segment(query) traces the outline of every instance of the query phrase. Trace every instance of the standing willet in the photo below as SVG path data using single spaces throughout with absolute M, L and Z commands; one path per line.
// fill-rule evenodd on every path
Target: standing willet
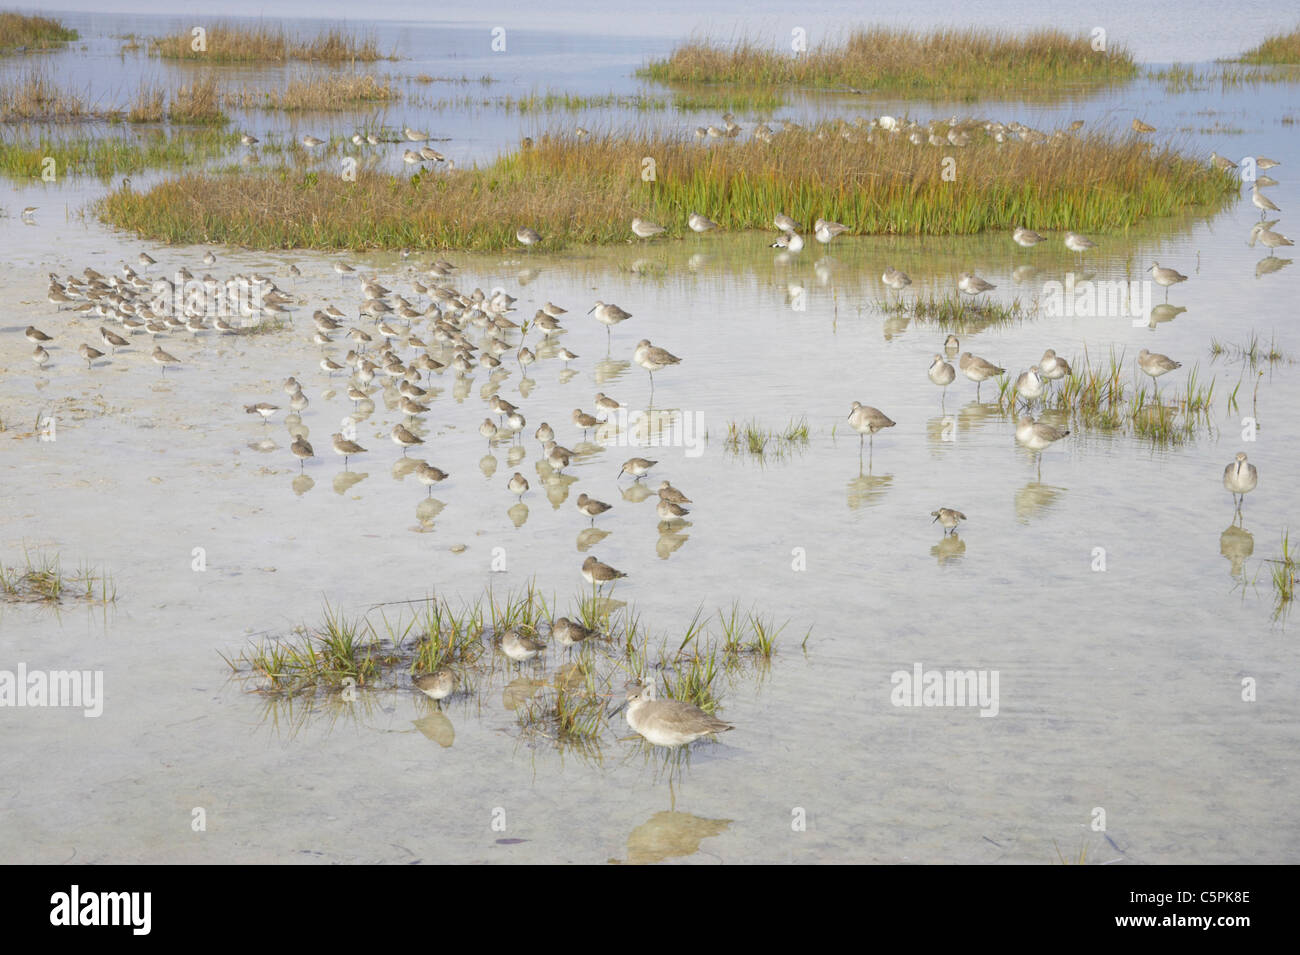
M 1047 348 L 1044 353 L 1038 365 L 1041 376 L 1050 381 L 1060 380 L 1071 374 L 1071 368 L 1066 360 L 1058 356 L 1053 349 Z
M 1177 362 L 1162 354 L 1149 352 L 1145 347 L 1138 354 L 1138 364 L 1142 371 L 1154 379 L 1158 379 L 1161 376 L 1181 367 L 1181 363 Z M 1156 387 L 1158 397 L 1158 383 Z
M 1016 441 L 1031 450 L 1037 452 L 1039 472 L 1041 475 L 1041 452 L 1053 443 L 1069 435 L 1070 431 L 1057 428 L 1042 421 L 1038 421 L 1026 414 L 1019 419 L 1016 426 L 1015 435 Z
M 1257 170 L 1265 170 L 1279 166 L 1280 162 L 1274 160 L 1266 157 L 1256 157 L 1255 161 Z
M 631 728 L 654 746 L 674 747 L 689 743 L 699 738 L 730 730 L 735 727 L 717 718 L 686 701 L 672 699 L 658 700 L 652 683 L 643 687 L 636 687 L 628 691 L 626 719 Z
M 634 359 L 638 365 L 647 370 L 650 376 L 651 388 L 651 397 L 653 397 L 654 385 L 653 375 L 655 371 L 661 370 L 666 367 L 680 363 L 680 359 L 664 349 L 656 346 L 652 346 L 648 339 L 642 339 L 638 344 L 634 353 Z
M 912 281 L 908 275 L 900 270 L 889 265 L 882 274 L 881 279 L 882 283 L 888 288 L 900 293 L 900 297 L 903 289 L 910 285 Z
M 854 401 L 848 419 L 851 426 L 860 434 L 860 454 L 863 437 L 870 436 L 873 445 L 874 435 L 877 431 L 895 426 L 896 422 L 874 407 L 867 406 L 858 401 Z
M 1038 233 L 1023 227 L 1017 226 L 1013 231 L 1012 236 L 1013 240 L 1019 245 L 1026 248 L 1030 248 L 1044 241 L 1045 237 Z
M 959 511 L 946 507 L 942 507 L 931 513 L 934 519 L 931 523 L 940 522 L 945 529 L 945 536 L 950 532 L 954 532 L 959 522 L 966 520 L 966 515 Z
M 1156 127 L 1145 122 L 1140 119 L 1135 117 L 1132 121 L 1131 126 L 1134 132 L 1141 133 L 1150 133 L 1156 131 Z
M 1256 466 L 1247 463 L 1247 455 L 1243 452 L 1238 452 L 1235 456 L 1235 460 L 1226 467 L 1223 478 L 1224 487 L 1232 493 L 1239 511 L 1244 503 L 1244 495 L 1255 489 L 1258 479 Z
M 978 399 L 980 386 L 984 380 L 997 377 L 1005 373 L 1005 368 L 997 366 L 969 352 L 963 352 L 959 359 L 959 367 L 969 380 L 977 383 L 977 401 Z
M 973 297 L 995 288 L 995 285 L 969 272 L 963 272 L 959 274 L 958 291 Z
M 943 387 L 943 398 L 946 398 L 946 389 L 955 379 L 956 372 L 952 365 L 944 361 L 943 355 L 935 354 L 931 365 L 928 370 L 928 375 L 933 384 Z
M 1224 157 L 1219 156 L 1216 152 L 1212 152 L 1210 157 L 1211 163 L 1217 170 L 1226 171 L 1236 169 L 1238 164 Z
M 799 253 L 804 247 L 805 243 L 803 237 L 796 232 L 791 231 L 784 233 L 773 242 L 770 247 L 780 249 L 792 253 Z
M 1281 210 L 1269 198 L 1260 192 L 1257 184 L 1252 186 L 1252 202 L 1257 208 L 1261 210 L 1261 221 L 1267 212 L 1276 212 Z
M 1280 247 L 1294 246 L 1294 241 L 1280 233 L 1273 231 L 1264 223 L 1257 223 L 1252 229 L 1251 237 L 1248 244 L 1253 247 L 1257 240 L 1270 250 L 1268 255 L 1273 256 L 1273 250 Z
M 828 244 L 839 235 L 848 231 L 848 227 L 838 222 L 818 218 L 814 224 L 814 234 L 817 241 L 823 244 Z
M 516 237 L 517 241 L 526 247 L 530 247 L 542 241 L 542 236 L 538 232 L 531 228 L 525 227 L 519 227 L 516 232 Z
M 1155 262 L 1148 270 L 1152 272 L 1155 282 L 1166 289 L 1166 303 L 1168 298 L 1168 287 L 1186 281 L 1188 277 L 1171 268 L 1162 268 Z
M 802 228 L 802 224 L 796 221 L 791 217 L 783 213 L 779 213 L 774 217 L 774 222 L 777 229 L 786 232 L 793 232 Z
M 1014 388 L 1017 399 L 1025 398 L 1027 408 L 1034 399 L 1041 397 L 1047 387 L 1040 372 L 1039 366 L 1035 365 L 1017 377 Z
M 616 305 L 598 300 L 588 314 L 593 314 L 597 321 L 606 326 L 607 330 L 607 348 L 610 340 L 610 333 L 613 326 L 633 316 Z
M 1071 231 L 1067 231 L 1064 238 L 1064 245 L 1071 251 L 1078 253 L 1080 257 L 1080 263 L 1082 263 L 1083 253 L 1096 247 L 1096 243 L 1082 235 Z

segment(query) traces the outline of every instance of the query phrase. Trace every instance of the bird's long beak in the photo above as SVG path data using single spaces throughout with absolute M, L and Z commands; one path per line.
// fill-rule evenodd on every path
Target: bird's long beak
M 624 709 L 626 707 L 627 703 L 626 699 L 621 703 L 612 711 L 607 714 L 607 719 L 611 719 Z
M 597 306 L 593 306 L 588 312 L 589 315 L 593 313 L 596 307 Z

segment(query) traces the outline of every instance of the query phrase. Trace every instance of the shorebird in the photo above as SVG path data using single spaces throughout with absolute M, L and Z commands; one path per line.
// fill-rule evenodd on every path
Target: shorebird
M 517 662 L 525 662 L 536 658 L 544 649 L 544 644 L 523 635 L 513 628 L 505 632 L 501 638 L 501 648 L 508 657 Z
M 1212 152 L 1210 159 L 1212 164 L 1219 170 L 1225 171 L 1237 168 L 1238 164 L 1224 157 L 1218 156 L 1216 152 Z
M 1256 157 L 1255 161 L 1257 170 L 1265 170 L 1279 166 L 1280 162 L 1274 160 L 1266 157 Z
M 258 138 L 247 133 L 241 134 L 241 143 L 246 146 L 251 146 L 256 145 L 260 142 Z
M 970 272 L 964 272 L 959 274 L 958 291 L 973 297 L 997 287 Z
M 1013 230 L 1012 237 L 1015 242 L 1022 247 L 1029 248 L 1045 241 L 1045 237 L 1038 233 L 1023 227 L 1018 226 Z
M 881 280 L 884 285 L 893 290 L 901 293 L 903 289 L 911 284 L 911 279 L 907 274 L 889 265 L 882 275 Z
M 784 232 L 794 232 L 802 228 L 803 225 L 784 213 L 780 213 L 775 216 L 774 221 L 776 228 Z
M 290 449 L 293 454 L 300 460 L 300 474 L 303 469 L 306 460 L 314 457 L 314 451 L 311 445 L 305 438 L 299 437 L 292 442 Z
M 352 456 L 366 452 L 367 450 L 354 441 L 343 437 L 341 433 L 336 433 L 332 435 L 332 446 L 335 453 L 345 457 L 345 470 L 348 463 L 348 459 Z
M 661 498 L 656 506 L 656 512 L 661 521 L 671 524 L 684 521 L 690 512 L 680 504 Z
M 932 512 L 933 522 L 940 522 L 945 529 L 945 536 L 951 532 L 955 533 L 956 528 L 959 522 L 967 519 L 965 513 L 946 507 L 942 507 L 937 510 Z
M 1077 233 L 1071 232 L 1067 232 L 1064 239 L 1065 246 L 1071 251 L 1078 253 L 1082 262 L 1083 253 L 1096 247 L 1096 243 L 1089 239 Z
M 959 367 L 969 380 L 977 383 L 977 401 L 979 393 L 979 387 L 983 381 L 1000 376 L 1005 373 L 1005 368 L 997 366 L 980 357 L 973 355 L 969 352 L 964 352 L 959 359 Z
M 1060 380 L 1071 374 L 1071 368 L 1066 360 L 1057 356 L 1053 349 L 1047 348 L 1044 353 L 1038 365 L 1041 376 L 1050 381 Z
M 529 490 L 529 482 L 518 472 L 514 472 L 508 483 L 508 489 L 513 493 L 521 500 L 524 493 Z
M 42 369 L 50 360 L 50 353 L 42 345 L 37 345 L 32 354 L 32 360 Z
M 607 346 L 610 340 L 610 333 L 613 326 L 633 316 L 616 305 L 597 300 L 593 308 L 589 310 L 588 314 L 593 314 L 597 321 L 606 326 L 607 330 Z
M 311 135 L 302 136 L 301 143 L 305 148 L 311 149 L 321 146 L 325 144 L 325 140 L 323 140 Z
M 596 631 L 566 617 L 561 617 L 554 622 L 551 632 L 557 643 L 568 650 L 598 635 Z
M 840 223 L 818 218 L 814 224 L 814 234 L 817 241 L 823 244 L 828 244 L 839 235 L 848 231 L 848 227 Z
M 1187 280 L 1187 276 L 1182 274 L 1171 268 L 1162 268 L 1156 263 L 1147 270 L 1152 272 L 1153 276 L 1155 282 L 1166 289 L 1166 302 L 1168 297 L 1168 288 L 1173 285 Z
M 623 473 L 628 473 L 638 480 L 644 476 L 652 466 L 658 463 L 657 461 L 636 457 L 627 460 L 623 465 L 618 476 L 620 479 Z
M 1017 377 L 1014 388 L 1017 398 L 1025 398 L 1027 406 L 1035 399 L 1041 397 L 1046 388 L 1045 380 L 1040 376 L 1040 368 L 1036 365 Z
M 630 727 L 652 745 L 670 747 L 684 745 L 703 737 L 731 730 L 733 726 L 705 712 L 693 704 L 677 699 L 657 700 L 653 684 L 631 689 L 628 693 L 626 718 Z
M 408 126 L 403 127 L 403 133 L 407 140 L 414 142 L 423 142 L 429 139 L 429 132 L 415 130 Z
M 587 494 L 583 493 L 578 496 L 576 504 L 579 510 L 590 518 L 593 524 L 595 517 L 600 515 L 611 509 L 611 505 L 605 503 L 591 498 Z
M 1247 456 L 1244 452 L 1240 452 L 1235 455 L 1235 460 L 1226 467 L 1223 478 L 1224 487 L 1232 493 L 1239 511 L 1244 503 L 1244 495 L 1255 489 L 1258 479 L 1256 466 L 1247 463 Z
M 952 365 L 944 361 L 943 355 L 935 354 L 931 365 L 928 370 L 928 375 L 931 381 L 944 389 L 943 395 L 946 399 L 946 388 L 954 381 L 956 373 Z
M 791 253 L 799 253 L 804 247 L 804 239 L 796 232 L 787 232 L 778 237 L 770 247 L 784 250 Z
M 1257 223 L 1252 229 L 1251 237 L 1248 244 L 1253 247 L 1257 240 L 1270 250 L 1268 255 L 1272 256 L 1274 248 L 1293 246 L 1294 241 L 1280 233 L 1271 230 L 1266 223 Z
M 858 401 L 854 401 L 848 419 L 851 426 L 860 434 L 860 453 L 863 437 L 870 436 L 873 445 L 875 432 L 897 425 L 896 422 L 874 407 L 864 405 Z
M 698 233 L 702 233 L 718 228 L 717 223 L 698 213 L 692 211 L 688 218 L 688 224 L 692 231 Z
M 653 397 L 653 375 L 655 371 L 661 370 L 666 367 L 680 363 L 680 359 L 673 355 L 665 349 L 652 345 L 648 339 L 642 339 L 638 344 L 634 353 L 634 359 L 638 365 L 647 370 L 650 376 L 651 388 L 651 393 Z
M 87 361 L 88 369 L 92 366 L 93 361 L 104 356 L 103 352 L 87 344 L 83 343 L 78 350 L 81 357 Z
M 37 329 L 33 326 L 29 325 L 24 332 L 24 337 L 32 344 L 39 345 L 53 340 L 52 337 Z
M 1259 191 L 1258 184 L 1252 185 L 1252 202 L 1256 208 L 1261 209 L 1261 221 L 1267 212 L 1275 212 L 1281 210 L 1270 199 Z
M 519 227 L 516 232 L 516 238 L 518 242 L 527 247 L 530 247 L 542 241 L 542 236 L 536 231 L 527 227 Z
M 444 668 L 430 674 L 421 674 L 413 677 L 412 682 L 415 687 L 430 698 L 439 701 L 450 695 L 454 690 L 456 680 L 453 672 L 449 669 Z
M 649 238 L 665 231 L 664 227 L 650 220 L 634 217 L 631 222 L 631 230 L 638 238 Z
M 425 462 L 422 462 L 416 466 L 415 474 L 417 479 L 428 488 L 428 493 L 431 497 L 432 487 L 449 477 L 447 473 Z
M 160 346 L 156 346 L 151 354 L 152 360 L 161 366 L 161 371 L 164 375 L 168 364 L 180 364 L 180 359 L 163 350 Z
M 946 354 L 950 357 L 956 355 L 960 348 L 960 342 L 958 338 L 955 334 L 951 333 L 946 337 L 943 348 Z
M 595 556 L 588 556 L 582 566 L 582 576 L 596 588 L 600 588 L 606 583 L 611 583 L 616 580 L 627 576 L 627 574 L 599 561 Z
M 1041 421 L 1037 421 L 1028 415 L 1024 415 L 1018 420 L 1015 432 L 1016 441 L 1029 449 L 1038 453 L 1039 466 L 1041 470 L 1041 452 L 1053 443 L 1065 437 L 1071 433 L 1067 430 L 1063 430 Z
M 668 501 L 679 504 L 688 504 L 693 502 L 669 482 L 665 480 L 660 483 L 657 493 L 661 500 Z
M 260 402 L 250 405 L 244 405 L 244 409 L 247 414 L 259 414 L 262 418 L 265 425 L 274 414 L 280 410 L 279 406 L 274 405 L 267 402 Z
M 1134 118 L 1131 124 L 1133 131 L 1140 133 L 1149 133 L 1157 131 L 1155 126 L 1146 123 L 1140 119 Z
M 1181 363 L 1171 359 L 1165 355 L 1151 352 L 1144 348 L 1139 352 L 1137 362 L 1142 371 L 1154 379 L 1157 379 L 1161 376 L 1181 367 Z
M 601 421 L 593 415 L 588 414 L 579 409 L 574 409 L 572 417 L 574 424 L 583 430 L 584 438 L 585 439 L 587 432 L 596 427 Z

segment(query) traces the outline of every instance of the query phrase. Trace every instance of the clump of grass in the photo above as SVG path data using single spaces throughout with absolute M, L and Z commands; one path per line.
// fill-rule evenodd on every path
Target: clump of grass
M 40 121 L 44 122 L 71 121 L 93 118 L 97 115 L 82 96 L 60 88 L 42 74 L 32 71 L 10 83 L 0 84 L 0 122 Z
M 957 293 L 942 295 L 928 293 L 923 295 L 890 297 L 875 300 L 876 309 L 888 315 L 896 315 L 924 323 L 932 323 L 944 331 L 966 334 L 1020 323 L 1035 313 L 1036 308 L 1024 304 L 1018 297 L 1007 303 L 994 300 L 973 302 Z
M 1265 65 L 1276 64 L 1300 64 L 1300 26 L 1290 32 L 1269 37 L 1258 46 L 1247 51 L 1239 58 L 1242 62 Z
M 392 103 L 400 98 L 400 92 L 393 87 L 391 80 L 379 78 L 370 74 L 316 74 L 294 77 L 282 88 L 248 87 L 225 93 L 224 102 L 240 109 L 250 109 L 296 111 L 345 111 L 372 104 Z
M 543 234 L 545 246 L 626 243 L 626 222 L 639 214 L 681 230 L 689 211 L 703 210 L 726 230 L 769 229 L 774 208 L 806 220 L 819 215 L 849 224 L 856 234 L 973 234 L 1031 220 L 1046 229 L 1114 230 L 1191 207 L 1218 205 L 1236 196 L 1239 185 L 1231 176 L 1152 144 L 1100 135 L 1053 137 L 1039 144 L 998 144 L 983 134 L 962 151 L 977 174 L 945 182 L 935 157 L 901 137 L 842 136 L 831 123 L 832 136 L 819 138 L 820 127 L 776 133 L 772 143 L 731 138 L 703 148 L 688 134 L 641 131 L 579 138 L 568 133 L 549 134 L 483 168 L 400 176 L 362 169 L 354 181 L 313 173 L 326 158 L 289 153 L 297 165 L 272 168 L 255 175 L 192 174 L 157 184 L 146 192 L 111 192 L 98 207 L 105 221 L 153 239 L 176 243 L 209 241 L 263 248 L 367 249 L 374 248 L 497 250 L 517 248 L 515 230 L 525 222 Z M 658 181 L 646 184 L 640 176 L 643 156 L 656 157 Z
M 747 453 L 752 456 L 762 458 L 771 450 L 781 458 L 791 451 L 807 445 L 809 438 L 807 419 L 802 417 L 790 421 L 784 429 L 779 430 L 762 426 L 756 420 L 742 424 L 734 420 L 729 422 L 725 439 L 725 448 L 733 454 Z
M 1253 370 L 1263 365 L 1271 365 L 1284 362 L 1290 364 L 1295 362 L 1290 358 L 1277 346 L 1275 339 L 1271 339 L 1267 345 L 1262 345 L 1257 333 L 1252 333 L 1251 337 L 1246 343 L 1225 343 L 1212 336 L 1209 349 L 1212 361 L 1222 358 L 1227 361 L 1240 362 Z
M 79 38 L 77 31 L 68 28 L 58 19 L 22 14 L 15 12 L 0 12 L 0 54 L 8 54 L 20 49 L 37 50 L 55 49 Z
M 191 163 L 199 164 L 223 155 L 238 143 L 239 135 L 216 129 L 190 130 L 157 130 L 145 130 L 129 136 L 83 136 L 54 138 L 43 135 L 35 142 L 23 137 L 0 136 L 0 173 L 21 180 L 40 177 L 46 157 L 54 157 L 59 176 L 92 176 L 106 180 L 118 174 L 129 174 L 152 168 L 178 169 Z
M 244 63 L 284 63 L 295 60 L 333 64 L 367 62 L 397 58 L 392 54 L 383 54 L 379 49 L 376 38 L 370 35 L 355 37 L 340 30 L 329 30 L 312 37 L 293 36 L 280 27 L 263 24 L 248 26 L 232 24 L 216 24 L 206 27 L 205 50 L 194 50 L 195 36 L 188 30 L 151 40 L 151 53 L 164 58 L 204 61 L 215 64 Z
M 116 588 L 110 576 L 87 565 L 80 566 L 74 571 L 66 573 L 58 556 L 24 550 L 23 563 L 8 564 L 0 560 L 0 600 L 15 602 L 34 602 L 55 604 L 67 599 L 75 599 L 106 604 L 117 602 Z
M 221 98 L 220 88 L 215 76 L 209 75 L 195 79 L 188 85 L 180 88 L 172 95 L 168 116 L 171 122 L 180 124 L 209 125 L 222 124 L 227 121 L 220 108 Z
M 1204 71 L 1186 64 L 1174 64 L 1168 67 L 1147 70 L 1145 74 L 1147 79 L 1163 84 L 1166 92 L 1172 94 L 1180 94 L 1205 90 L 1217 85 L 1222 91 L 1259 86 L 1265 84 L 1290 83 L 1300 81 L 1300 71 L 1283 68 L 1258 68 L 1246 69 L 1228 64 L 1216 64 Z
M 1056 30 L 1040 30 L 1021 36 L 978 29 L 943 29 L 928 33 L 880 26 L 854 30 L 839 44 L 825 44 L 798 55 L 743 40 L 726 47 L 695 40 L 676 49 L 667 59 L 652 61 L 640 74 L 661 82 L 732 84 L 753 87 L 799 87 L 819 89 L 882 90 L 908 95 L 978 91 L 983 94 L 1007 91 L 1019 93 L 1028 88 L 1094 85 L 1127 81 L 1136 75 L 1137 67 L 1130 53 L 1119 46 L 1096 52 L 1087 35 L 1072 36 Z
M 1271 560 L 1271 577 L 1275 598 L 1274 619 L 1285 616 L 1289 611 L 1293 602 L 1298 575 L 1297 555 L 1292 553 L 1289 546 L 1289 530 L 1283 530 L 1280 557 Z
M 167 93 L 163 88 L 155 85 L 146 84 L 141 86 L 127 110 L 126 117 L 127 121 L 134 124 L 145 123 L 162 123 L 167 115 Z

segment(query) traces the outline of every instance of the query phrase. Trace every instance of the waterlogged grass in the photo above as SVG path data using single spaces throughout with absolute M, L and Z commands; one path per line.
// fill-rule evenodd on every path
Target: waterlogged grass
M 607 732 L 624 733 L 610 722 L 631 681 L 657 681 L 663 696 L 686 700 L 709 712 L 717 711 L 724 688 L 748 676 L 765 675 L 788 623 L 736 603 L 707 617 L 701 607 L 683 631 L 653 634 L 635 609 L 606 597 L 575 596 L 566 611 L 531 585 L 499 595 L 490 589 L 477 599 L 457 605 L 441 597 L 379 605 L 356 617 L 326 605 L 320 622 L 282 637 L 261 639 L 224 658 L 236 677 L 251 681 L 255 690 L 273 699 L 308 697 L 327 703 L 345 696 L 355 700 L 357 690 L 410 688 L 408 678 L 448 669 L 455 678 L 455 698 L 476 701 L 502 692 L 525 739 L 544 739 L 591 754 Z M 502 634 L 511 629 L 549 645 L 552 623 L 564 614 L 596 632 L 571 651 L 550 644 L 537 661 L 517 665 L 495 649 Z
M 201 49 L 196 49 L 197 41 L 191 29 L 153 39 L 150 48 L 151 54 L 166 58 L 201 61 L 214 64 L 262 63 L 285 63 L 293 60 L 337 64 L 397 59 L 394 55 L 381 52 L 374 36 L 353 36 L 340 30 L 329 30 L 312 37 L 301 37 L 290 34 L 281 27 L 264 24 L 250 27 L 231 24 L 204 25 L 206 32 Z
M 46 17 L 26 15 L 14 12 L 0 12 L 0 55 L 12 53 L 19 50 L 46 50 L 60 48 L 68 42 L 79 39 L 77 31 L 67 28 L 58 20 Z
M 1289 549 L 1289 530 L 1283 530 L 1280 557 L 1268 561 L 1271 565 L 1270 576 L 1273 587 L 1275 604 L 1274 611 L 1274 620 L 1284 617 L 1290 610 L 1294 599 L 1295 589 L 1300 572 L 1297 562 L 1298 555 Z
M 994 300 L 974 301 L 957 293 L 938 295 L 931 293 L 913 296 L 905 291 L 901 295 L 891 294 L 874 302 L 875 308 L 882 313 L 936 326 L 944 332 L 954 332 L 960 335 L 1018 324 L 1037 313 L 1036 307 L 1024 305 L 1018 297 L 1006 303 Z
M 793 451 L 807 446 L 809 439 L 809 430 L 806 418 L 791 419 L 784 429 L 779 430 L 761 425 L 755 421 L 743 423 L 734 420 L 728 423 L 724 444 L 727 451 L 735 455 L 746 454 L 759 458 L 765 458 L 770 454 L 782 459 Z
M 1143 374 L 1134 370 L 1122 351 L 1118 353 L 1112 348 L 1106 361 L 1092 364 L 1086 351 L 1081 359 L 1071 359 L 1071 374 L 1052 385 L 1050 391 L 1032 406 L 1036 414 L 1039 409 L 1068 417 L 1071 430 L 1088 430 L 1132 435 L 1158 446 L 1178 446 L 1212 432 L 1211 413 L 1216 383 L 1212 378 L 1207 386 L 1201 382 L 1198 365 L 1178 370 L 1183 379 L 1168 380 L 1158 388 Z M 1024 408 L 1027 402 L 1014 391 L 1016 372 L 999 379 L 999 406 L 1008 413 Z
M 71 571 L 65 571 L 59 556 L 25 551 L 21 563 L 0 562 L 0 601 L 17 602 L 33 602 L 54 604 L 71 599 L 107 604 L 117 602 L 116 588 L 110 576 L 87 565 L 83 565 Z
M 1300 26 L 1288 33 L 1272 36 L 1256 47 L 1243 54 L 1239 59 L 1243 62 L 1257 64 L 1300 64 Z
M 1221 359 L 1243 364 L 1254 370 L 1262 366 L 1270 366 L 1281 363 L 1293 364 L 1296 360 L 1286 355 L 1277 345 L 1275 339 L 1270 339 L 1267 345 L 1262 344 L 1257 334 L 1253 333 L 1251 337 L 1246 343 L 1225 343 L 1212 336 L 1209 349 L 1212 361 Z
M 1215 64 L 1208 69 L 1201 69 L 1185 64 L 1174 64 L 1168 67 L 1146 70 L 1146 79 L 1161 83 L 1168 94 L 1180 94 L 1207 90 L 1217 86 L 1222 91 L 1271 84 L 1300 82 L 1300 70 L 1281 67 L 1244 68 L 1228 64 Z
M 48 77 L 38 72 L 29 72 L 13 80 L 0 83 L 0 121 L 5 123 L 38 121 L 45 122 L 65 122 L 94 118 L 99 115 L 89 105 L 82 95 L 59 87 Z
M 237 134 L 215 129 L 182 130 L 136 130 L 126 135 L 58 137 L 41 136 L 36 142 L 24 138 L 0 133 L 0 174 L 19 180 L 41 178 L 47 156 L 55 160 L 57 176 L 91 176 L 106 180 L 116 175 L 134 173 L 153 168 L 178 169 L 221 157 L 240 142 Z
M 812 45 L 806 53 L 793 54 L 789 48 L 764 47 L 746 39 L 725 47 L 696 40 L 678 48 L 666 59 L 652 61 L 640 74 L 660 82 L 737 84 L 742 86 L 886 91 L 906 95 L 1020 92 L 1030 89 L 1127 82 L 1138 73 L 1133 58 L 1125 49 L 1113 46 L 1104 51 L 1094 50 L 1088 35 L 1073 36 L 1052 29 L 1019 36 L 975 29 L 945 29 L 928 33 L 885 27 L 859 28 L 839 43 Z
M 1239 196 L 1233 176 L 1153 144 L 1098 134 L 1045 136 L 1040 143 L 997 143 L 978 125 L 970 126 L 971 144 L 960 150 L 962 175 L 946 181 L 937 150 L 840 122 L 776 133 L 771 143 L 730 138 L 702 146 L 690 135 L 635 130 L 622 135 L 549 134 L 485 167 L 407 176 L 362 169 L 353 182 L 337 175 L 328 158 L 292 153 L 293 164 L 245 175 L 190 174 L 140 192 L 111 192 L 98 207 L 104 220 L 152 239 L 177 243 L 211 241 L 257 248 L 499 250 L 518 248 L 515 231 L 524 224 L 543 234 L 542 249 L 627 242 L 632 216 L 650 217 L 668 227 L 670 236 L 684 234 L 688 213 L 699 210 L 726 230 L 771 229 L 772 215 L 781 210 L 805 222 L 818 216 L 844 223 L 856 234 L 965 235 L 1031 222 L 1041 229 L 1107 232 L 1188 209 L 1216 206 Z M 641 178 L 647 155 L 655 160 L 655 180 Z
M 343 111 L 376 104 L 392 103 L 400 98 L 400 92 L 392 86 L 392 81 L 367 74 L 321 74 L 292 77 L 283 88 L 245 86 L 237 90 L 229 90 L 222 96 L 225 105 L 244 110 L 317 111 Z

